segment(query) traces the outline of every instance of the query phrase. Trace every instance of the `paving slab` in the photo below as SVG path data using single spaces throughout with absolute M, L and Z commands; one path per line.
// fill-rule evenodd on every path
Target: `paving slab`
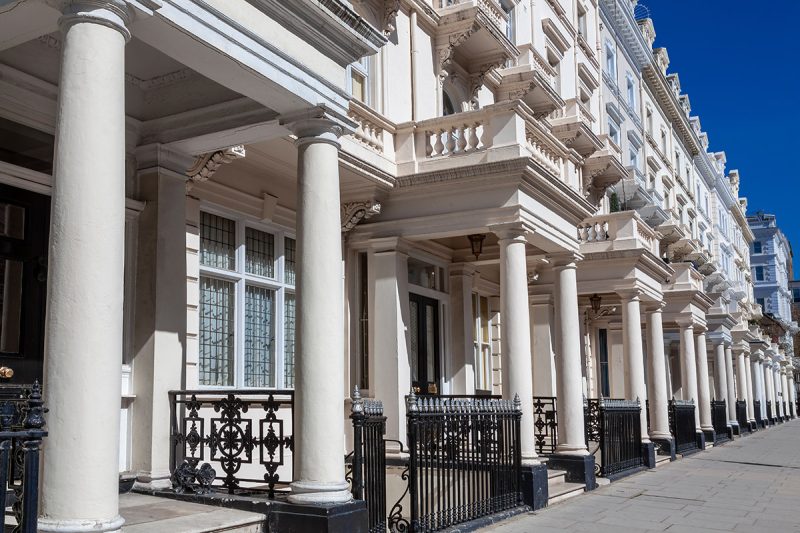
M 694 454 L 656 469 L 637 474 L 546 509 L 521 515 L 481 531 L 502 533 L 532 533 L 558 531 L 570 533 L 613 531 L 617 532 L 662 531 L 669 533 L 696 533 L 725 531 L 748 532 L 764 532 L 800 531 L 800 444 L 800 419 L 751 434 L 721 446 Z

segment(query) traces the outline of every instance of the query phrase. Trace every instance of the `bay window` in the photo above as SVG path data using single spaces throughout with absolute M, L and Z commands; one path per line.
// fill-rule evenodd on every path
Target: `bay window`
M 199 339 L 199 383 L 203 386 L 233 387 L 290 388 L 294 385 L 295 324 L 295 240 L 283 232 L 247 223 L 243 220 L 202 211 L 200 219 Z

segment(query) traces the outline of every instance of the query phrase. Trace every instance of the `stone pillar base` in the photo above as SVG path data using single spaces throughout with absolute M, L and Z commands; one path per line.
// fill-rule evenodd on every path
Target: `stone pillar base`
M 670 456 L 670 461 L 676 460 L 676 451 L 675 442 L 673 438 L 652 438 L 651 436 L 651 441 L 656 445 L 658 455 Z
M 595 460 L 593 455 L 583 455 L 581 456 L 556 454 L 551 456 L 548 461 L 548 467 L 554 469 L 563 470 L 566 472 L 565 481 L 569 482 L 585 484 L 585 490 L 588 491 L 594 490 L 597 486 L 595 476 Z
M 369 533 L 368 513 L 365 501 L 351 501 L 346 503 L 313 505 L 287 504 L 275 506 L 269 515 L 267 530 L 271 533 L 294 533 L 304 531 L 314 531 L 324 533 Z
M 733 441 L 734 440 L 734 436 L 733 429 L 729 424 L 726 428 L 728 437 L 730 441 Z
M 543 464 L 535 465 L 522 465 L 522 488 L 523 502 L 534 510 L 542 509 L 547 506 L 549 495 L 547 466 Z
M 702 432 L 703 433 L 705 442 L 709 442 L 713 444 L 714 445 L 716 445 L 716 433 L 712 428 L 711 430 L 703 429 Z
M 751 432 L 757 431 L 758 427 L 757 423 L 754 421 L 750 421 L 749 423 Z
M 641 450 L 644 466 L 651 469 L 656 467 L 656 447 L 655 443 L 651 441 L 647 443 L 642 443 Z
M 733 435 L 738 436 L 742 435 L 741 434 L 740 427 L 739 428 L 738 422 L 731 422 L 730 425 L 731 426 Z
M 706 438 L 705 440 L 705 435 L 702 430 L 696 432 L 696 439 L 697 447 L 700 451 L 705 449 Z

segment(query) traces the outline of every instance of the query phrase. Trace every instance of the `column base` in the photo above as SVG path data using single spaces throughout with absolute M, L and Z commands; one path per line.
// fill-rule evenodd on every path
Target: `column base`
M 756 422 L 754 420 L 749 422 L 751 432 L 757 431 L 758 427 Z
M 727 426 L 726 428 L 727 434 L 729 440 L 732 441 L 734 440 L 733 428 L 731 426 Z
M 656 467 L 656 447 L 655 443 L 651 441 L 647 443 L 642 443 L 641 447 L 641 451 L 643 462 L 645 467 L 651 469 Z
M 697 448 L 700 450 L 704 450 L 706 441 L 705 438 L 705 432 L 704 434 L 702 430 L 698 430 L 696 434 L 696 438 Z
M 61 520 L 49 518 L 38 518 L 38 531 L 49 533 L 120 533 L 125 520 L 123 517 L 118 515 L 117 517 L 107 520 L 77 519 L 69 519 Z
M 268 525 L 267 530 L 271 533 L 294 533 L 304 531 L 313 531 L 323 533 L 369 533 L 369 520 L 366 502 L 353 500 L 345 503 L 310 505 L 291 504 L 275 505 L 267 520 Z
M 651 437 L 651 441 L 656 445 L 658 455 L 670 456 L 670 461 L 676 460 L 676 451 L 675 442 L 673 438 L 655 438 Z
M 715 445 L 716 445 L 716 432 L 712 429 L 701 429 L 702 433 L 703 433 L 705 442 L 711 443 Z
M 738 422 L 729 421 L 729 427 L 731 427 L 733 435 L 736 436 L 740 436 L 741 434 L 740 428 L 738 424 Z
M 522 488 L 523 502 L 534 510 L 542 509 L 547 506 L 549 496 L 547 467 L 544 463 L 534 465 L 522 465 Z
M 768 421 L 764 419 L 763 419 L 759 422 L 759 426 L 763 429 L 767 429 L 766 428 L 768 424 Z
M 595 460 L 593 455 L 566 455 L 556 454 L 551 456 L 548 462 L 548 467 L 565 471 L 565 481 L 584 484 L 586 491 L 594 490 L 597 486 L 595 476 Z
M 349 485 L 345 482 L 333 482 L 329 483 L 298 480 L 291 483 L 292 494 L 287 498 L 290 503 L 301 505 L 316 505 L 339 504 L 348 502 L 352 500 L 352 495 L 349 490 Z

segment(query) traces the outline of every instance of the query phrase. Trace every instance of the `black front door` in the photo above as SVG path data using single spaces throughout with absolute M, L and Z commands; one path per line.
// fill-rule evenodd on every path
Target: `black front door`
M 0 184 L 0 383 L 31 383 L 37 379 L 41 381 L 43 370 L 44 331 L 49 221 L 49 197 Z
M 419 394 L 438 394 L 440 373 L 439 364 L 439 310 L 437 300 L 410 293 L 409 297 L 410 309 L 410 341 L 411 377 L 413 390 Z

